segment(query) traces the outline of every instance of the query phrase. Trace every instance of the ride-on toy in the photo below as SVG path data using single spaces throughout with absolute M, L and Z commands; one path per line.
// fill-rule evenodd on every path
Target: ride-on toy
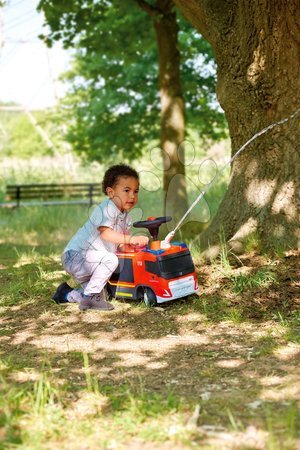
M 190 295 L 198 291 L 198 282 L 196 277 L 194 265 L 188 248 L 186 244 L 181 242 L 173 242 L 166 248 L 161 248 L 161 241 L 158 240 L 158 231 L 161 224 L 170 221 L 171 217 L 151 217 L 144 221 L 135 222 L 133 226 L 139 228 L 147 228 L 152 236 L 153 240 L 150 246 L 143 247 L 127 245 L 118 252 L 119 264 L 116 270 L 112 275 L 107 284 L 108 293 L 115 298 L 128 298 L 136 300 L 144 300 L 145 304 L 149 306 L 154 306 L 158 303 L 163 303 Z

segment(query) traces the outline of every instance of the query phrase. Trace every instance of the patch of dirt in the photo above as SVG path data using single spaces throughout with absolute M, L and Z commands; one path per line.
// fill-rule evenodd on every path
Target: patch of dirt
M 115 310 L 111 312 L 88 311 L 80 312 L 77 304 L 57 305 L 50 300 L 50 291 L 47 297 L 39 294 L 28 301 L 25 308 L 19 305 L 2 308 L 1 326 L 7 331 L 0 335 L 1 352 L 17 363 L 22 358 L 20 368 L 9 374 L 11 380 L 19 381 L 24 373 L 35 378 L 35 368 L 42 365 L 46 357 L 59 383 L 64 384 L 65 380 L 76 386 L 85 386 L 86 374 L 83 366 L 82 353 L 89 353 L 89 370 L 102 386 L 110 386 L 117 389 L 127 383 L 133 392 L 141 388 L 146 392 L 156 392 L 166 397 L 170 391 L 191 404 L 201 404 L 201 410 L 196 427 L 214 443 L 226 435 L 225 427 L 231 424 L 228 410 L 238 417 L 249 435 L 255 440 L 255 427 L 263 429 L 263 405 L 280 412 L 291 401 L 300 403 L 300 341 L 290 342 L 285 334 L 294 331 L 280 319 L 299 311 L 300 297 L 299 252 L 289 252 L 283 258 L 271 261 L 259 255 L 249 254 L 241 256 L 239 261 L 231 261 L 232 270 L 230 276 L 218 265 L 198 265 L 200 295 L 158 308 L 149 309 L 133 303 L 115 301 Z M 255 287 L 238 294 L 233 293 L 232 275 L 241 273 L 252 274 L 264 267 L 273 272 L 276 280 L 265 287 Z M 86 404 L 79 398 L 75 399 L 80 414 Z M 129 448 L 140 448 L 137 440 Z M 169 449 L 168 444 L 159 448 Z M 263 448 L 260 443 L 255 448 Z

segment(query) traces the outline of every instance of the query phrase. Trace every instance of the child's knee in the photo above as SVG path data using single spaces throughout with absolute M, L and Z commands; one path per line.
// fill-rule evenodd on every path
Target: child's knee
M 113 270 L 115 270 L 116 269 L 119 263 L 118 257 L 114 254 L 112 252 L 111 256 L 112 258 L 112 262 Z
M 108 253 L 101 262 L 105 264 L 113 271 L 117 268 L 119 261 L 118 262 L 118 257 L 113 253 Z

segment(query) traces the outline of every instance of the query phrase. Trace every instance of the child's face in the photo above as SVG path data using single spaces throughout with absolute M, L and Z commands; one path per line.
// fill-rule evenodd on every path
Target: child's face
M 118 180 L 116 184 L 112 187 L 107 187 L 106 191 L 109 197 L 116 205 L 121 211 L 128 211 L 133 208 L 136 204 L 138 200 L 139 182 L 136 178 L 132 177 L 125 177 L 121 176 Z

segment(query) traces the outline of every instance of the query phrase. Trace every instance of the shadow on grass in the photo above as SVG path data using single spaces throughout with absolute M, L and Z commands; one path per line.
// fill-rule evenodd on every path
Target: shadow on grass
M 292 354 L 284 353 L 288 337 L 294 343 L 300 316 L 296 314 L 298 299 L 294 295 L 295 274 L 292 269 L 285 281 L 285 292 L 290 294 L 281 298 L 278 283 L 240 295 L 232 295 L 230 279 L 224 277 L 220 285 L 205 292 L 205 278 L 199 267 L 201 295 L 169 304 L 159 309 L 148 309 L 140 304 L 116 301 L 116 310 L 105 314 L 94 311 L 80 312 L 77 305 L 57 305 L 50 299 L 55 287 L 64 276 L 56 258 L 49 258 L 45 248 L 33 249 L 29 246 L 18 247 L 17 252 L 8 246 L 3 246 L 5 255 L 10 255 L 0 271 L 1 293 L 1 374 L 6 387 L 33 392 L 36 377 L 45 371 L 59 384 L 65 408 L 72 408 L 72 404 L 87 388 L 87 377 L 82 354 L 89 354 L 89 371 L 96 380 L 99 392 L 108 397 L 111 407 L 106 414 L 125 411 L 134 400 L 142 402 L 141 408 L 150 410 L 153 415 L 162 413 L 161 408 L 156 411 L 152 403 L 165 401 L 175 409 L 183 405 L 183 410 L 191 412 L 195 404 L 201 404 L 203 410 L 198 424 L 229 427 L 228 408 L 245 427 L 255 423 L 267 429 L 262 410 L 254 411 L 249 405 L 262 397 L 270 410 L 283 412 L 290 407 L 292 396 L 284 387 L 299 378 L 300 352 L 296 346 Z M 277 379 L 277 400 L 269 396 L 267 380 L 272 377 Z M 21 439 L 18 429 L 12 427 L 11 435 L 6 434 L 6 441 L 11 443 Z M 287 276 L 282 259 L 276 267 L 279 278 Z M 299 431 L 299 410 L 296 404 L 297 427 Z M 5 426 L 6 416 L 0 417 L 0 426 Z M 282 327 L 280 333 L 271 334 L 278 325 Z M 296 392 L 292 401 L 298 401 L 300 392 Z

